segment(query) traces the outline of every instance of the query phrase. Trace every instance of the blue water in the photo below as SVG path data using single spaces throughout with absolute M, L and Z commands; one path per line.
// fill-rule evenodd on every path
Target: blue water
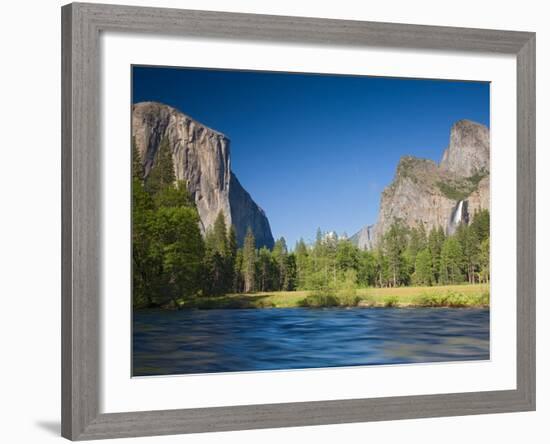
M 332 308 L 319 309 L 289 308 L 285 309 L 229 309 L 225 310 L 139 311 L 134 313 L 133 348 L 133 376 L 309 368 L 368 365 L 480 360 L 489 360 L 489 309 L 400 308 L 352 309 Z

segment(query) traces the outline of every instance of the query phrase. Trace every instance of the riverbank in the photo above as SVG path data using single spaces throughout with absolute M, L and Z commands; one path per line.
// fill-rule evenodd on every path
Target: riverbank
M 179 308 L 186 309 L 276 308 L 309 307 L 362 307 L 366 308 L 389 307 L 402 308 L 425 307 L 461 307 L 484 308 L 489 306 L 489 284 L 464 284 L 458 285 L 423 287 L 372 288 L 365 288 L 343 292 L 328 293 L 320 293 L 309 291 L 260 292 L 247 294 L 232 294 L 214 297 L 201 297 L 181 304 Z

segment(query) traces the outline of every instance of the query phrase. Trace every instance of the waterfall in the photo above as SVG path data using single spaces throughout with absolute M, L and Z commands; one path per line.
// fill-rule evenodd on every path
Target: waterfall
M 455 208 L 453 212 L 452 219 L 452 224 L 456 227 L 462 220 L 462 211 L 464 202 L 462 199 Z
M 455 232 L 457 227 L 462 223 L 468 224 L 469 220 L 468 215 L 468 202 L 464 200 L 460 200 L 456 205 L 451 214 L 447 230 L 447 234 L 451 236 Z

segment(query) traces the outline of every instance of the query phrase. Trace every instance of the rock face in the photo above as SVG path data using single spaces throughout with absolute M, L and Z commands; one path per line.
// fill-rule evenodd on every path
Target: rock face
M 201 222 L 202 233 L 212 227 L 219 212 L 223 212 L 227 224 L 233 224 L 236 229 L 238 242 L 242 245 L 248 226 L 252 229 L 258 247 L 265 246 L 272 248 L 274 243 L 268 220 L 264 212 L 253 200 L 249 194 L 241 185 L 231 169 L 230 158 L 230 141 L 224 134 L 207 127 L 188 116 L 169 106 L 154 102 L 144 102 L 133 105 L 132 113 L 132 133 L 138 151 L 143 161 L 145 176 L 155 167 L 156 155 L 162 139 L 166 137 L 171 148 L 176 180 L 185 182 L 189 192 L 195 201 Z
M 350 238 L 358 247 L 365 249 L 375 248 L 394 221 L 400 220 L 408 226 L 413 227 L 423 224 L 428 231 L 432 228 L 443 227 L 448 234 L 453 233 L 458 223 L 470 221 L 476 211 L 489 208 L 489 163 L 490 159 L 489 132 L 487 127 L 470 121 L 462 120 L 452 126 L 449 146 L 444 152 L 442 161 L 439 165 L 430 160 L 406 156 L 400 159 L 393 181 L 382 193 L 378 218 L 374 225 L 367 225 Z
M 264 212 L 253 200 L 250 195 L 242 186 L 233 172 L 231 176 L 229 191 L 229 202 L 231 213 L 231 220 L 236 229 L 237 238 L 241 246 L 243 242 L 249 225 L 251 227 L 256 239 L 256 244 L 258 248 L 265 246 L 271 249 L 274 245 L 274 241 L 268 220 Z
M 449 146 L 444 152 L 440 165 L 442 169 L 464 177 L 473 176 L 476 172 L 489 171 L 490 150 L 489 133 L 488 128 L 483 125 L 467 120 L 460 120 L 453 125 L 451 129 L 450 142 Z

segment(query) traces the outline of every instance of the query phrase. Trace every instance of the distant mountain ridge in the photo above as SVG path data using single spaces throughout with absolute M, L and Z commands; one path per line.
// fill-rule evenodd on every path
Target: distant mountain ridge
M 162 139 L 166 137 L 171 149 L 176 179 L 186 182 L 189 192 L 196 204 L 201 223 L 201 231 L 205 233 L 212 226 L 219 212 L 223 213 L 227 223 L 235 226 L 238 241 L 241 246 L 249 226 L 256 237 L 256 246 L 273 247 L 274 242 L 269 222 L 265 213 L 254 201 L 248 192 L 244 189 L 231 169 L 230 148 L 230 139 L 222 133 L 204 125 L 174 108 L 158 102 L 142 102 L 132 105 L 132 134 L 143 163 L 145 176 L 155 167 L 156 155 Z
M 378 218 L 375 224 L 365 226 L 349 239 L 361 249 L 371 249 L 375 248 L 394 221 L 399 220 L 409 227 L 414 227 L 423 224 L 426 230 L 442 226 L 448 233 L 452 233 L 458 223 L 471 220 L 475 211 L 489 208 L 490 186 L 490 144 L 489 129 L 484 125 L 468 120 L 459 120 L 451 127 L 449 147 L 444 151 L 440 164 L 430 160 L 407 156 L 401 158 L 392 182 L 382 193 Z

